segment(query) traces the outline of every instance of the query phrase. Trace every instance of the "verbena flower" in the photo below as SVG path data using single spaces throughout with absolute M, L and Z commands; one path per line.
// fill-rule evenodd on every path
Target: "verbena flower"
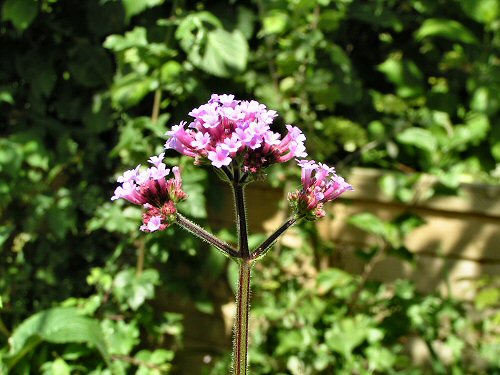
M 337 175 L 334 168 L 312 160 L 301 160 L 297 162 L 301 168 L 301 178 L 302 188 L 288 195 L 288 199 L 297 218 L 304 218 L 308 220 L 315 220 L 325 216 L 325 212 L 323 208 L 324 203 L 331 201 L 337 198 L 346 191 L 353 190 L 352 186 L 345 181 L 342 177 Z
M 165 179 L 171 172 L 163 162 L 164 153 L 151 157 L 149 161 L 152 165 L 151 167 L 140 171 L 140 164 L 133 170 L 125 171 L 116 181 L 122 184 L 117 187 L 111 200 L 114 200 L 122 198 L 130 202 L 138 205 L 142 205 L 145 210 L 142 217 L 143 225 L 139 228 L 143 231 L 148 232 L 163 230 L 176 221 L 176 203 L 186 199 L 187 195 L 182 189 L 182 182 L 179 167 L 172 167 L 173 178 Z
M 304 144 L 306 138 L 300 129 L 294 126 L 286 125 L 288 132 L 284 138 L 278 133 L 272 131 L 270 127 L 277 114 L 274 110 L 267 110 L 266 106 L 256 101 L 245 101 L 235 100 L 233 95 L 221 95 L 213 94 L 209 102 L 194 109 L 188 114 L 195 119 L 190 123 L 183 122 L 174 126 L 166 134 L 170 136 L 165 145 L 165 149 L 173 149 L 185 155 L 195 158 L 195 164 L 210 163 L 218 169 L 229 165 L 235 160 L 244 172 L 255 173 L 271 164 L 284 162 L 294 158 L 301 158 L 307 156 Z

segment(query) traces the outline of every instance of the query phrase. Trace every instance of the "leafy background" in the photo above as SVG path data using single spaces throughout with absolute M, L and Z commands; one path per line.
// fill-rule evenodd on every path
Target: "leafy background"
M 22 374 L 227 373 L 231 340 L 223 323 L 224 307 L 231 303 L 234 271 L 216 252 L 176 229 L 148 236 L 138 233 L 139 209 L 110 201 L 116 175 L 161 151 L 165 131 L 215 92 L 260 100 L 282 115 L 276 127 L 292 122 L 306 131 L 310 155 L 346 171 L 355 165 L 394 171 L 382 184 L 395 199 L 406 202 L 413 200 L 412 185 L 422 176 L 432 174 L 439 185 L 431 194 L 454 194 L 461 181 L 498 184 L 500 159 L 500 6 L 497 0 L 301 0 L 194 2 L 155 0 L 5 0 L 1 2 L 0 49 L 0 243 L 2 254 L 0 258 L 0 340 L 3 371 Z M 478 286 L 480 299 L 471 305 L 434 295 L 421 296 L 407 280 L 382 285 L 334 268 L 318 269 L 316 258 L 336 252 L 331 243 L 323 243 L 311 225 L 301 228 L 305 248 L 289 250 L 283 244 L 256 269 L 251 367 L 254 374 L 388 373 L 413 374 L 427 373 L 448 374 L 499 373 L 498 312 L 500 293 L 491 279 Z M 204 225 L 211 225 L 206 209 L 217 204 L 218 186 L 207 170 L 193 168 L 188 161 L 168 153 L 169 161 L 182 164 L 190 200 L 182 212 Z M 351 219 L 351 224 L 381 237 L 386 249 L 399 250 L 398 239 L 420 224 L 418 217 L 402 217 L 389 224 L 368 213 Z M 282 186 L 287 178 L 296 178 L 294 169 L 285 167 L 270 172 L 270 183 Z M 422 342 L 430 354 L 422 365 L 407 350 L 415 341 Z M 214 330 L 201 340 L 199 321 Z M 363 253 L 369 263 L 381 248 Z M 231 241 L 231 230 L 219 233 Z

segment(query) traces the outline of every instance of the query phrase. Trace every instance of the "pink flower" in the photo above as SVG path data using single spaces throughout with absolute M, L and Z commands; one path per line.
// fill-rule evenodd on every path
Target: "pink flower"
M 203 133 L 199 132 L 195 134 L 195 140 L 191 142 L 191 146 L 195 148 L 196 150 L 200 150 L 205 148 L 209 145 L 210 141 L 210 134 L 208 133 Z
M 238 134 L 233 133 L 231 137 L 225 138 L 224 143 L 220 145 L 222 149 L 226 150 L 230 153 L 236 153 L 242 145 L 242 143 L 237 135 Z
M 315 220 L 322 217 L 326 214 L 323 208 L 324 203 L 331 201 L 337 198 L 346 191 L 353 190 L 352 186 L 346 182 L 343 178 L 335 173 L 335 169 L 324 164 L 316 162 L 312 160 L 302 160 L 297 162 L 302 169 L 301 178 L 302 188 L 288 195 L 288 199 L 297 218 L 304 218 L 308 220 Z
M 187 156 L 194 158 L 196 164 L 208 163 L 217 168 L 227 166 L 233 162 L 242 168 L 243 172 L 256 173 L 271 164 L 285 162 L 293 158 L 303 157 L 307 156 L 304 143 L 306 138 L 302 132 L 296 127 L 287 124 L 288 133 L 283 139 L 279 133 L 271 131 L 271 125 L 277 115 L 276 111 L 268 110 L 265 105 L 253 100 L 249 101 L 235 100 L 234 95 L 220 94 L 213 94 L 207 104 L 204 104 L 188 112 L 194 119 L 186 130 L 186 122 L 175 125 L 166 133 L 170 137 L 165 144 L 165 149 L 173 149 Z
M 222 166 L 226 166 L 230 164 L 232 160 L 229 156 L 229 150 L 225 149 L 221 147 L 223 146 L 219 145 L 216 147 L 216 151 L 209 151 L 208 155 L 208 159 L 212 161 L 212 165 L 218 168 L 221 168 Z
M 172 170 L 174 177 L 167 180 L 170 171 L 163 162 L 163 153 L 158 156 L 153 156 L 149 160 L 154 166 L 143 171 L 139 172 L 140 165 L 132 171 L 127 171 L 116 180 L 123 183 L 117 187 L 111 200 L 124 199 L 134 204 L 142 205 L 144 209 L 143 218 L 143 224 L 140 228 L 142 231 L 151 232 L 159 230 L 163 230 L 172 224 L 176 219 L 176 209 L 175 204 L 186 199 L 187 195 L 182 189 L 182 181 L 178 167 L 173 167 Z

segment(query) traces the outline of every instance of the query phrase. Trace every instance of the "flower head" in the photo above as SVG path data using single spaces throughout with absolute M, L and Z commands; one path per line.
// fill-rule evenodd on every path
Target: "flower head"
M 289 194 L 288 199 L 297 218 L 304 218 L 310 220 L 315 220 L 322 217 L 326 214 L 323 208 L 324 203 L 331 201 L 337 198 L 346 191 L 353 190 L 352 186 L 345 181 L 342 177 L 337 175 L 334 168 L 312 160 L 301 160 L 297 162 L 301 168 L 301 181 L 302 185 L 301 189 Z
M 111 200 L 114 200 L 122 198 L 134 204 L 142 205 L 145 210 L 143 214 L 143 224 L 140 228 L 142 231 L 151 232 L 159 230 L 163 230 L 175 222 L 177 210 L 175 204 L 187 198 L 186 194 L 182 189 L 182 181 L 178 167 L 173 167 L 172 170 L 174 177 L 169 179 L 165 178 L 170 174 L 171 170 L 167 168 L 163 161 L 163 153 L 157 156 L 150 157 L 149 161 L 153 166 L 140 172 L 140 165 L 133 170 L 127 171 L 121 176 L 117 180 L 121 185 L 117 187 Z
M 306 138 L 299 128 L 287 124 L 288 133 L 283 139 L 279 133 L 271 131 L 270 126 L 277 115 L 276 111 L 268 110 L 265 105 L 255 101 L 246 101 L 236 100 L 233 95 L 221 95 L 213 94 L 208 102 L 189 112 L 193 119 L 186 129 L 186 122 L 175 125 L 166 134 L 170 136 L 165 145 L 165 149 L 174 149 L 183 154 L 194 158 L 196 164 L 209 163 L 218 169 L 235 162 L 244 172 L 256 173 L 271 164 L 284 162 L 296 157 L 307 157 L 304 144 Z

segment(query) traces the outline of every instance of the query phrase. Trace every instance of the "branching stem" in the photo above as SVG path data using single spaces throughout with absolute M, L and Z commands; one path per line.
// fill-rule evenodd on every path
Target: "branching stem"
M 231 258 L 238 258 L 239 256 L 238 252 L 231 246 L 191 221 L 179 213 L 177 213 L 177 218 L 176 223 L 183 228 L 196 236 L 201 239 L 207 242 L 211 245 L 215 247 L 227 256 Z

